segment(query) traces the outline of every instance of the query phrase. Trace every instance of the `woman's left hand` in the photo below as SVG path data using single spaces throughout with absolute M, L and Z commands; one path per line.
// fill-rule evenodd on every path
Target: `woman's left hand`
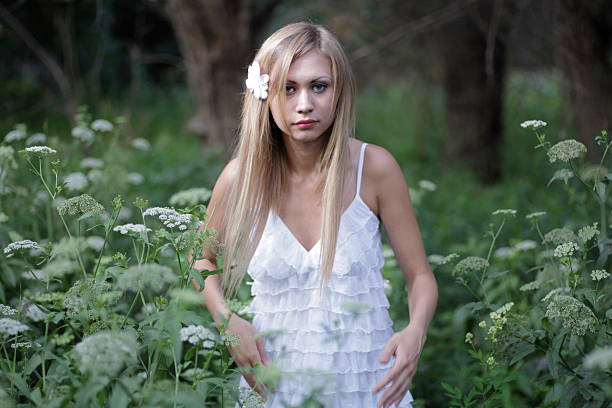
M 377 403 L 377 408 L 386 408 L 401 401 L 412 384 L 412 378 L 416 372 L 417 366 L 421 351 L 426 339 L 426 333 L 419 328 L 408 325 L 406 328 L 394 334 L 386 344 L 380 358 L 380 363 L 387 363 L 393 354 L 396 358 L 394 364 L 387 374 L 372 390 L 372 394 L 377 393 L 389 383 L 392 383 Z

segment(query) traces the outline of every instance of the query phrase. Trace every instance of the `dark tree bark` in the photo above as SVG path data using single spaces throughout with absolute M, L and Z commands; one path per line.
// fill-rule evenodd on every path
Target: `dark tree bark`
M 609 129 L 612 119 L 612 62 L 610 58 L 612 31 L 612 3 L 608 0 L 555 0 L 550 8 L 554 11 L 553 28 L 553 39 L 557 64 L 561 71 L 572 106 L 573 121 L 576 128 L 576 137 L 588 147 L 587 159 L 593 163 L 598 162 L 601 157 L 601 151 L 596 146 L 594 138 L 604 129 Z
M 174 28 L 186 68 L 189 87 L 194 96 L 196 105 L 194 115 L 187 124 L 188 129 L 201 136 L 202 147 L 219 146 L 229 151 L 233 143 L 239 123 L 240 111 L 240 99 L 246 73 L 246 69 L 254 54 L 259 33 L 280 1 L 272 0 L 263 6 L 260 1 L 257 7 L 254 0 L 168 0 L 165 9 L 166 13 Z
M 440 30 L 440 48 L 442 59 L 447 102 L 447 128 L 446 155 L 457 158 L 475 171 L 483 182 L 492 183 L 498 180 L 501 174 L 501 143 L 503 139 L 503 93 L 506 59 L 506 40 L 510 27 L 513 11 L 503 0 L 476 2 L 467 12 Z

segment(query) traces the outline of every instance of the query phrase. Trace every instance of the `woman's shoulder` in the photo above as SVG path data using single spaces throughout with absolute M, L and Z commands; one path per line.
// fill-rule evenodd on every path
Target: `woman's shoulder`
M 367 143 L 367 146 L 365 150 L 364 165 L 364 173 L 367 173 L 369 179 L 375 181 L 388 176 L 390 172 L 395 173 L 399 170 L 401 174 L 401 170 L 394 156 L 384 147 L 371 143 Z M 359 142 L 360 147 L 363 142 Z

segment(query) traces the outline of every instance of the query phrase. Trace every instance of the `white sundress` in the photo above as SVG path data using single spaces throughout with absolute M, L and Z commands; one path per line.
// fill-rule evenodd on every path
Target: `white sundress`
M 366 143 L 362 143 L 360 153 L 355 198 L 341 216 L 337 248 L 328 290 L 320 303 L 318 287 L 319 282 L 318 263 L 320 240 L 307 251 L 279 217 L 271 210 L 257 248 L 248 267 L 248 273 L 253 279 L 251 290 L 254 300 L 243 312 L 253 313 L 253 326 L 264 335 L 264 347 L 273 361 L 281 368 L 282 378 L 274 394 L 269 395 L 265 408 L 297 407 L 314 393 L 325 408 L 345 408 L 374 407 L 390 385 L 372 395 L 371 390 L 390 370 L 395 360 L 393 355 L 385 365 L 378 362 L 384 346 L 394 333 L 388 311 L 389 303 L 384 291 L 384 280 L 380 271 L 384 263 L 378 219 L 359 195 Z M 413 396 L 407 391 L 399 406 L 412 407 Z M 245 379 L 241 377 L 240 386 L 249 387 Z

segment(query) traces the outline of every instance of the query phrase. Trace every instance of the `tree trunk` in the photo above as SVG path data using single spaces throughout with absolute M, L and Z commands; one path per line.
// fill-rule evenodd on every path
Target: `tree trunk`
M 554 10 L 553 39 L 555 46 L 555 54 L 572 106 L 573 121 L 576 127 L 576 138 L 587 146 L 587 160 L 593 163 L 599 162 L 602 152 L 596 145 L 594 138 L 604 129 L 608 129 L 612 121 L 612 65 L 609 57 L 612 28 L 612 6 L 608 0 L 591 0 L 587 2 L 579 0 L 555 0 L 552 9 Z
M 188 123 L 187 128 L 201 137 L 202 148 L 217 146 L 229 152 L 234 142 L 239 123 L 241 97 L 246 76 L 246 69 L 255 52 L 254 46 L 257 35 L 279 1 L 270 1 L 258 14 L 253 0 L 168 0 L 165 11 L 175 30 L 186 68 L 188 85 L 195 99 L 195 113 Z
M 498 0 L 493 2 L 485 1 L 477 3 L 470 11 L 442 29 L 440 38 L 446 94 L 447 128 L 446 154 L 450 157 L 459 158 L 461 162 L 476 172 L 481 180 L 486 183 L 492 183 L 498 180 L 501 174 L 501 143 L 503 139 L 503 92 L 506 56 L 506 38 L 512 13 L 504 6 L 503 1 Z

